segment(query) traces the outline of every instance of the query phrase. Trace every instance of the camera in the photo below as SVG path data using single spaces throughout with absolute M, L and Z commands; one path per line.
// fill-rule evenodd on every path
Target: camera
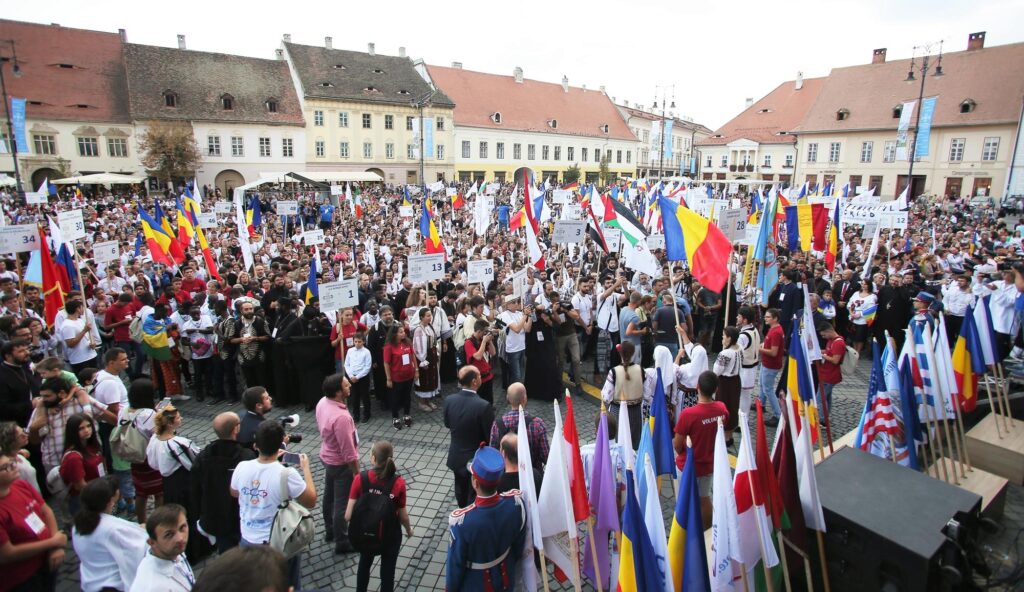
M 280 418 L 281 425 L 286 428 L 291 427 L 293 428 L 298 426 L 300 421 L 300 417 L 297 413 L 292 415 Z M 289 434 L 288 437 L 289 443 L 297 444 L 302 442 L 303 436 L 300 434 Z
M 497 330 L 498 331 L 503 330 L 508 326 L 505 322 L 499 318 L 493 321 L 493 325 L 492 332 Z
M 559 305 L 562 309 L 566 311 L 570 311 L 574 309 L 573 305 L 572 305 L 571 301 L 561 300 L 560 299 L 559 304 Z

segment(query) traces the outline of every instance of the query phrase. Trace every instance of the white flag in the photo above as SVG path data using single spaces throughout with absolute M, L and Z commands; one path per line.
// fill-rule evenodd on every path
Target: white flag
M 665 522 L 662 510 L 656 477 L 651 462 L 651 456 L 645 456 L 643 472 L 640 478 L 645 481 L 644 499 L 639 500 L 643 513 L 644 522 L 651 540 L 657 561 L 657 566 L 662 578 L 663 592 L 675 592 L 671 568 L 668 562 L 667 536 L 665 530 Z
M 578 537 L 577 525 L 574 516 L 571 498 L 561 415 L 557 401 L 553 401 L 555 420 L 556 425 L 551 438 L 551 445 L 537 505 L 538 514 L 545 517 L 540 526 L 540 531 L 546 556 L 561 569 L 575 585 L 577 571 L 573 566 L 573 561 L 578 561 L 572 552 L 569 541 Z
M 243 257 L 244 270 L 252 270 L 254 265 L 254 260 L 249 240 L 248 228 L 243 210 L 242 204 L 244 197 L 244 190 L 240 189 L 234 189 L 234 198 L 236 214 L 236 224 L 238 232 L 238 238 L 239 244 Z
M 767 568 L 774 567 L 779 561 L 772 539 L 772 526 L 768 519 L 765 505 L 757 503 L 758 499 L 763 500 L 767 492 L 760 492 L 760 480 L 756 477 L 758 469 L 755 463 L 750 444 L 750 434 L 747 425 L 747 415 L 740 410 L 739 415 L 739 423 L 742 435 L 737 459 L 734 483 L 734 492 L 737 502 L 737 514 L 740 536 L 740 547 L 741 561 L 748 570 L 754 569 L 759 560 L 764 559 Z M 765 549 L 766 557 L 762 557 L 761 547 Z
M 712 542 L 711 555 L 709 559 L 712 579 L 711 586 L 713 591 L 733 590 L 733 560 L 740 561 L 739 530 L 732 478 L 723 426 L 719 424 L 716 437 L 714 456 L 713 483 L 713 497 Z
M 793 434 L 801 503 L 806 526 L 812 529 L 825 532 L 825 523 L 818 493 L 818 488 L 816 483 L 815 468 L 810 441 L 810 425 L 806 418 L 793 415 L 793 405 L 784 405 L 790 417 L 790 425 L 796 425 L 797 421 L 801 422 L 802 426 L 797 435 L 797 429 L 789 430 Z
M 519 475 L 519 489 L 527 509 L 527 527 L 529 532 L 525 542 L 521 562 L 520 560 L 522 580 L 524 588 L 532 592 L 537 589 L 537 580 L 538 574 L 533 559 L 533 549 L 544 550 L 541 533 L 540 516 L 538 509 L 537 493 L 535 487 L 531 450 L 529 444 L 529 433 L 527 429 L 525 418 L 525 409 L 520 406 L 517 435 L 518 439 L 517 444 Z

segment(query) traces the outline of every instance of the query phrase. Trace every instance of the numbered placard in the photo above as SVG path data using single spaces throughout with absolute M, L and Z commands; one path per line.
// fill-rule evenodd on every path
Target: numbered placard
M 410 206 L 399 206 L 399 211 L 400 217 L 406 218 L 410 218 L 414 216 L 414 210 L 413 206 L 409 205 Z
M 119 244 L 117 240 L 95 243 L 93 246 L 93 258 L 97 264 L 100 264 L 119 259 Z
M 616 253 L 620 250 L 622 232 L 620 229 L 604 228 L 603 231 L 605 241 L 609 249 L 609 253 Z
M 287 215 L 289 216 L 298 214 L 298 200 L 279 200 L 277 207 L 277 213 L 280 215 Z
M 650 250 L 665 249 L 665 239 L 663 234 L 651 234 L 647 236 L 647 245 Z
M 60 226 L 61 232 L 65 241 L 73 241 L 86 236 L 85 228 L 82 211 L 81 209 L 58 212 L 58 225 Z
M 553 204 L 561 204 L 565 205 L 573 202 L 573 198 L 572 191 L 568 190 L 557 189 L 553 191 Z
M 906 230 L 908 226 L 908 212 L 886 212 L 882 214 L 883 224 L 887 227 L 895 229 Z
M 217 214 L 230 214 L 233 210 L 233 203 L 229 201 L 217 201 L 214 205 L 214 212 Z
M 494 263 L 492 259 L 475 260 L 467 262 L 468 283 L 474 283 L 486 284 L 494 279 Z
M 344 194 L 344 190 L 343 186 L 339 185 L 331 185 L 330 192 L 331 196 L 340 196 Z
M 316 229 L 302 233 L 304 244 L 308 246 L 313 245 L 321 245 L 325 243 L 325 236 L 322 229 Z
M 441 253 L 429 254 L 409 255 L 407 259 L 408 263 L 409 278 L 414 283 L 425 283 L 429 281 L 442 279 L 445 271 L 444 255 Z
M 555 222 L 553 237 L 552 239 L 555 244 L 577 244 L 584 241 L 586 234 L 586 227 L 587 223 L 584 221 L 564 220 L 560 220 Z
M 451 197 L 456 195 L 458 190 L 457 188 L 453 187 L 448 187 L 445 189 L 446 195 L 446 197 Z
M 25 224 L 21 225 L 10 225 L 0 227 L 0 253 L 18 253 L 32 251 L 40 248 L 40 238 L 38 228 L 33 224 Z
M 862 238 L 867 239 L 872 239 L 875 233 L 879 228 L 881 222 L 877 219 L 873 219 L 864 223 L 862 234 Z
M 580 205 L 571 203 L 563 206 L 561 219 L 572 220 L 579 220 L 583 217 L 582 213 L 582 209 Z
M 26 192 L 25 194 L 26 204 L 31 205 L 46 205 L 48 197 L 45 192 Z
M 513 295 L 522 300 L 526 291 L 528 283 L 527 273 L 529 269 L 524 267 L 512 275 L 511 280 L 513 288 Z
M 318 285 L 321 312 L 327 313 L 358 305 L 358 278 L 352 278 L 350 279 L 326 283 Z
M 718 225 L 724 234 L 729 240 L 734 242 L 743 237 L 744 237 L 746 230 L 747 214 L 745 210 L 741 208 L 724 210 L 720 215 Z
M 200 227 L 204 229 L 211 228 L 217 228 L 217 224 L 216 213 L 203 213 L 201 214 L 197 214 L 197 217 Z

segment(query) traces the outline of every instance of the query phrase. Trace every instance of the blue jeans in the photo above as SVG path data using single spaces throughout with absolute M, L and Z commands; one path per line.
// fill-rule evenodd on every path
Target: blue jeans
M 771 407 L 773 413 L 776 418 L 780 417 L 782 413 L 775 388 L 777 377 L 781 373 L 781 369 L 771 369 L 767 368 L 762 364 L 760 368 L 759 381 L 759 393 L 758 397 L 763 406 L 767 405 Z
M 525 350 L 515 352 L 506 352 L 506 359 L 508 367 L 509 376 L 508 380 L 509 384 L 523 381 L 523 366 Z
M 287 560 L 289 584 L 296 590 L 301 589 L 301 560 L 302 554 L 300 553 Z M 268 543 L 253 543 L 242 538 L 238 545 L 243 548 L 262 545 Z
M 823 392 L 827 406 L 828 415 L 830 415 L 832 407 L 832 395 L 833 389 L 835 385 L 821 382 Z
M 679 351 L 679 345 L 677 340 L 672 342 L 664 343 L 660 343 L 656 342 L 654 346 L 662 346 L 667 348 L 670 352 L 674 361 Z

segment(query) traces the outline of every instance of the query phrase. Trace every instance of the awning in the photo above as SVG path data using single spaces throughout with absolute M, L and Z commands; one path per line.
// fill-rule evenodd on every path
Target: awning
M 0 187 L 4 187 L 11 186 L 11 187 L 16 186 L 17 182 L 16 179 L 5 174 L 0 174 Z
M 51 181 L 51 183 L 60 185 L 79 184 L 100 184 L 104 185 L 119 184 L 132 184 L 143 183 L 148 179 L 144 176 L 140 176 L 112 173 L 98 173 L 89 175 L 75 176 Z
M 382 182 L 383 178 L 375 173 L 354 171 L 295 171 L 293 172 L 260 172 L 261 182 L 288 182 L 297 175 L 307 181 L 311 180 L 324 183 L 337 182 Z

